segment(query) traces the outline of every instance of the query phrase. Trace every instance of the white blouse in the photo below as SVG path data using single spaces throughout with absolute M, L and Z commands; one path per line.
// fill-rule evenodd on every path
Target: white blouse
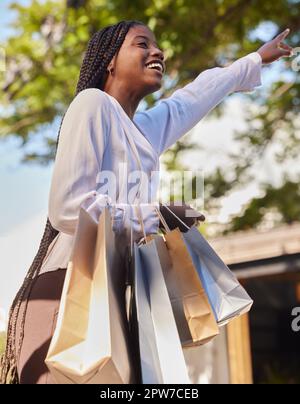
M 95 88 L 83 90 L 72 100 L 65 114 L 61 129 L 49 195 L 48 214 L 51 224 L 59 233 L 49 247 L 41 269 L 41 273 L 67 267 L 71 254 L 80 206 L 85 208 L 97 223 L 103 207 L 113 200 L 108 193 L 103 191 L 103 179 L 99 182 L 99 177 L 106 173 L 114 173 L 117 180 L 115 208 L 112 212 L 114 220 L 113 225 L 115 231 L 127 235 L 131 225 L 136 238 L 142 235 L 138 218 L 128 204 L 128 193 L 135 187 L 126 186 L 128 174 L 139 169 L 137 162 L 127 138 L 129 136 L 133 139 L 140 157 L 143 170 L 149 177 L 152 172 L 159 172 L 159 157 L 191 129 L 229 94 L 235 92 L 248 92 L 261 85 L 261 76 L 262 58 L 256 51 L 237 60 L 229 66 L 212 68 L 202 72 L 194 80 L 165 99 L 161 99 L 155 106 L 145 111 L 136 112 L 132 121 L 115 98 L 107 93 Z M 141 192 L 142 212 L 146 233 L 157 233 L 159 220 L 154 207 L 160 180 L 155 176 L 153 181 L 149 181 L 147 192 Z M 128 172 L 120 169 L 120 164 L 128 164 Z M 148 195 L 152 195 L 150 205 Z

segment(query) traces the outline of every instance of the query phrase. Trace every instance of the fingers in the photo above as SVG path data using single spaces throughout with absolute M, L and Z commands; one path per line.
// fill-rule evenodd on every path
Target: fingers
M 281 56 L 284 57 L 289 57 L 293 56 L 293 53 L 290 51 L 284 51 L 284 49 L 281 53 Z
M 290 46 L 284 43 L 279 43 L 278 47 L 286 50 L 290 52 L 294 51 L 292 50 L 294 49 Z
M 283 46 L 283 44 L 281 44 L 279 48 L 278 46 L 278 49 L 280 57 L 289 57 L 293 56 L 293 48 L 292 48 L 288 46 Z
M 293 48 L 290 46 L 282 42 L 289 34 L 290 33 L 290 29 L 287 29 L 281 33 L 275 38 L 275 42 L 278 49 L 279 55 L 279 57 L 289 57 L 293 55 Z
M 289 35 L 290 31 L 290 29 L 287 29 L 281 33 L 275 38 L 276 42 L 278 42 L 282 41 Z
M 279 56 L 289 56 L 289 57 L 293 56 L 293 50 L 289 48 L 285 48 L 281 47 L 280 49 L 278 46 L 278 50 Z
M 202 214 L 199 215 L 199 217 L 198 215 L 196 219 L 199 221 L 204 222 L 206 219 L 204 215 Z

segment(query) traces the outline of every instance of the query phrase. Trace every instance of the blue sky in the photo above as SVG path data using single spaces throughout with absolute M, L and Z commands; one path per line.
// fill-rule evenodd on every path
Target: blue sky
M 0 198 L 0 239 L 1 279 L 6 281 L 0 283 L 0 308 L 3 307 L 7 311 L 15 292 L 30 264 L 37 250 L 44 228 L 47 212 L 48 197 L 53 166 L 53 163 L 46 167 L 21 165 L 19 162 L 22 156 L 22 152 L 16 139 L 9 139 L 4 142 L 0 140 L 0 180 L 2 191 L 2 198 Z M 243 117 L 241 111 L 241 102 L 239 96 L 234 96 L 228 105 L 224 118 L 216 120 L 206 119 L 197 126 L 192 134 L 200 140 L 206 151 L 203 157 L 203 166 L 212 168 L 224 158 L 225 152 L 230 149 L 232 142 L 231 138 L 233 131 L 243 125 Z M 238 211 L 241 205 L 250 197 L 255 196 L 259 190 L 253 185 L 249 189 L 233 196 L 224 202 L 223 215 L 226 219 L 226 214 Z M 0 0 L 0 42 L 13 31 L 7 26 L 14 17 L 13 13 L 6 8 L 12 0 Z M 276 67 L 263 71 L 263 84 L 266 85 L 278 75 L 280 67 L 278 63 Z M 267 175 L 273 178 L 274 174 L 271 163 L 266 161 Z M 268 31 L 266 40 L 271 37 L 271 26 Z M 30 0 L 24 0 L 20 3 L 26 3 Z M 54 132 L 58 132 L 55 124 Z M 199 157 L 195 160 L 199 161 Z
M 45 209 L 47 203 L 49 183 L 50 184 L 52 165 L 46 168 L 35 166 L 21 166 L 19 162 L 22 155 L 21 150 L 16 149 L 15 141 L 11 140 L 0 145 L 0 181 L 4 194 L 0 200 L 0 211 L 6 214 L 1 216 L 0 236 L 4 236 L 9 233 L 11 229 L 30 216 Z
M 0 5 L 0 27 L 1 25 L 0 38 L 1 40 L 8 35 L 11 31 L 11 30 L 8 26 L 14 15 L 12 11 L 7 9 L 10 3 L 11 5 L 12 1 L 10 0 L 1 0 Z
M 21 166 L 19 162 L 22 156 L 22 152 L 18 145 L 20 143 L 15 139 L 8 139 L 4 142 L 0 141 L 0 183 L 5 191 L 0 201 L 0 206 L 1 212 L 5 212 L 5 215 L 1 215 L 0 222 L 0 236 L 7 234 L 11 229 L 31 215 L 37 212 L 45 209 L 45 205 L 47 201 L 47 189 L 49 185 L 52 164 L 49 168 Z M 10 0 L 1 0 L 0 5 L 0 22 L 1 26 L 0 37 L 0 42 L 13 32 L 9 25 L 10 21 L 14 19 L 14 12 L 8 9 L 8 5 L 13 1 Z M 28 0 L 18 1 L 23 4 L 28 3 Z

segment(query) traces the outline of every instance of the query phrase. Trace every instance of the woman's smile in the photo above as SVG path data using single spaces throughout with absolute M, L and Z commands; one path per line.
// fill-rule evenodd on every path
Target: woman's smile
M 153 72 L 158 73 L 162 78 L 163 74 L 160 70 L 154 68 L 150 69 L 152 68 L 147 68 L 147 67 L 145 68 L 149 71 L 155 71 Z

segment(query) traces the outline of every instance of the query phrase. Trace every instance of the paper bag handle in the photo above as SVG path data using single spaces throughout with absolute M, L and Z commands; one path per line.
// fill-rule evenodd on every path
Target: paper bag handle
M 140 223 L 144 238 L 146 239 L 146 233 L 144 224 L 142 211 L 140 201 L 140 192 L 141 184 L 140 182 L 136 196 L 137 203 L 136 210 L 137 215 L 139 222 Z M 131 147 L 133 153 L 136 159 L 140 172 L 142 172 L 142 165 L 140 157 L 135 143 L 131 136 L 130 137 L 126 130 L 125 132 L 126 136 L 129 143 Z M 132 225 L 131 227 L 131 239 L 132 237 Z
M 187 228 L 187 230 L 190 230 L 190 227 L 175 214 L 167 205 L 161 202 L 161 205 L 165 207 L 181 224 Z M 168 228 L 167 232 L 170 232 L 170 230 L 167 224 L 167 228 L 164 223 L 164 222 L 166 223 L 165 219 L 164 219 L 162 214 L 159 210 L 158 212 L 159 216 L 162 222 L 162 223 L 166 229 Z M 163 221 L 162 219 L 163 217 Z

